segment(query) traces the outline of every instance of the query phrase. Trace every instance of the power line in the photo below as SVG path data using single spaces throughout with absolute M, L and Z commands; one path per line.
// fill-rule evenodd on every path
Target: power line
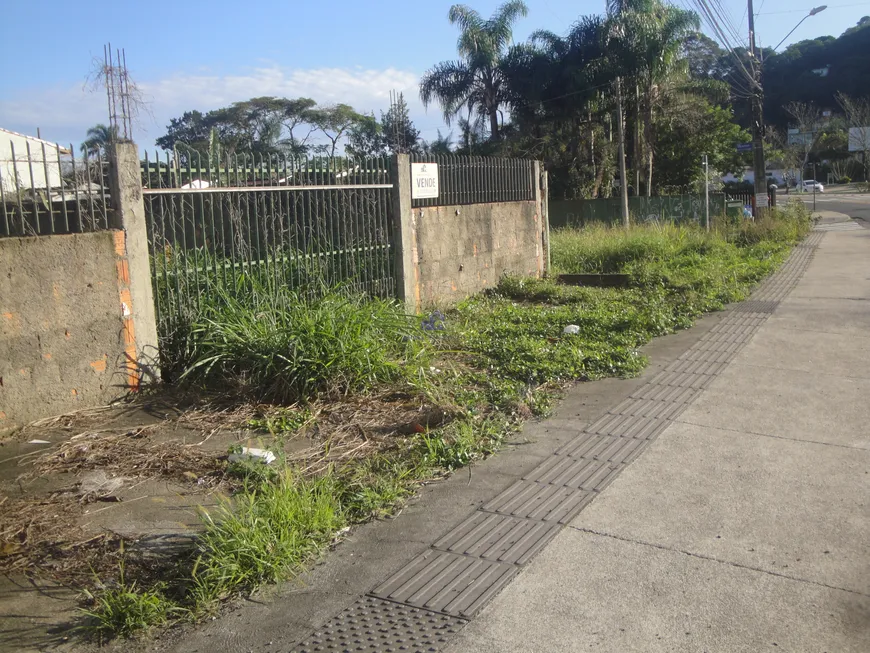
M 798 9 L 775 11 L 772 12 L 756 13 L 756 15 L 771 15 L 791 13 L 808 13 L 813 8 L 808 8 L 804 9 Z M 870 2 L 863 2 L 861 3 L 838 5 L 828 5 L 826 9 L 866 6 L 870 5 Z

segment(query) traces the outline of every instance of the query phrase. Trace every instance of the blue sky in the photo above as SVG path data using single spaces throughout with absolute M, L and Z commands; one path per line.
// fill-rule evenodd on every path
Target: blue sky
M 142 148 L 151 148 L 169 119 L 188 109 L 208 110 L 259 95 L 309 96 L 322 103 L 346 102 L 365 112 L 386 109 L 391 88 L 405 92 L 414 121 L 428 140 L 444 125 L 436 106 L 425 111 L 417 98 L 416 85 L 421 74 L 434 63 L 455 56 L 456 31 L 445 19 L 451 1 L 382 0 L 378 1 L 332 0 L 327 2 L 258 0 L 247 2 L 216 0 L 173 3 L 91 0 L 85 4 L 59 0 L 5 1 L 2 24 L 24 26 L 28 29 L 5 29 L 0 44 L 0 127 L 33 134 L 39 126 L 44 138 L 64 143 L 80 141 L 89 125 L 106 121 L 105 97 L 84 87 L 94 56 L 101 57 L 104 42 L 125 48 L 130 72 L 143 89 L 151 114 L 141 116 L 134 135 Z M 531 13 L 516 25 L 515 40 L 522 40 L 540 27 L 562 33 L 579 15 L 603 12 L 604 1 L 526 0 Z M 777 44 L 814 4 L 805 0 L 754 0 L 759 41 L 767 46 Z M 804 22 L 788 42 L 842 32 L 870 12 L 870 0 L 834 0 L 826 11 Z M 740 33 L 746 33 L 745 2 L 720 0 Z M 488 16 L 501 0 L 472 0 L 466 3 Z

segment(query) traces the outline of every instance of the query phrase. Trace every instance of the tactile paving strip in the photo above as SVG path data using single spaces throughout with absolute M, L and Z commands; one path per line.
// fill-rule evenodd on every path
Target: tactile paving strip
M 606 414 L 587 427 L 584 431 L 594 434 L 641 439 L 652 439 L 668 426 L 668 420 L 651 417 L 640 417 L 629 414 Z
M 580 458 L 605 461 L 617 464 L 622 463 L 627 464 L 633 461 L 649 444 L 649 440 L 593 434 L 584 434 L 565 445 L 556 452 L 557 455 L 563 455 L 573 458 Z
M 457 633 L 467 622 L 463 620 L 443 614 L 366 596 L 361 598 L 349 608 L 331 620 L 304 642 L 293 649 L 294 653 L 341 652 L 390 652 L 429 653 L 438 651 L 447 641 L 449 637 Z
M 509 582 L 519 569 L 516 565 L 503 563 L 430 549 L 419 556 L 372 592 L 372 596 L 448 614 L 452 616 L 467 618 L 471 617 Z
M 336 617 L 295 651 L 436 651 L 490 600 L 554 537 L 560 527 L 573 519 L 691 403 L 737 353 L 799 281 L 824 233 L 814 233 L 796 249 L 778 272 L 762 284 L 751 299 L 733 309 L 695 345 L 546 460 L 485 505 L 347 611 Z
M 612 482 L 622 469 L 622 465 L 603 460 L 576 458 L 567 456 L 553 455 L 525 476 L 524 480 L 535 481 L 548 484 L 566 486 L 574 489 L 587 490 L 599 492 Z
M 459 554 L 512 564 L 521 565 L 526 563 L 559 531 L 556 524 L 519 518 L 487 512 L 477 511 L 434 544 L 433 548 Z
M 481 510 L 501 514 L 561 524 L 569 523 L 596 495 L 592 492 L 522 480 L 515 483 L 482 507 Z

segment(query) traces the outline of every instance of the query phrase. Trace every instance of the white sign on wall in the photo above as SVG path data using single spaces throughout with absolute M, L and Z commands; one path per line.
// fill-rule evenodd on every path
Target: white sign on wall
M 863 151 L 870 148 L 870 126 L 866 126 L 862 127 L 851 127 L 849 130 L 848 149 L 850 152 Z
M 438 198 L 439 194 L 439 189 L 438 164 L 432 163 L 411 163 L 411 195 L 412 199 Z

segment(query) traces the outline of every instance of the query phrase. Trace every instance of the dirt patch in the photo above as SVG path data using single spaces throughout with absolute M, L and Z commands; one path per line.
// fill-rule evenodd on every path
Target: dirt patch
M 69 616 L 79 590 L 97 588 L 116 582 L 122 563 L 128 579 L 147 581 L 163 574 L 191 551 L 192 540 L 201 529 L 201 511 L 215 506 L 242 483 L 228 468 L 227 452 L 238 446 L 266 447 L 308 476 L 401 446 L 414 434 L 448 422 L 453 416 L 410 394 L 392 392 L 373 396 L 322 400 L 303 408 L 233 403 L 225 397 L 193 398 L 167 394 L 141 397 L 134 402 L 106 408 L 88 410 L 34 423 L 0 442 L 0 570 L 10 591 L 0 591 L 0 613 L 13 614 L 22 594 L 48 584 L 69 589 L 63 595 L 67 604 L 57 613 Z

